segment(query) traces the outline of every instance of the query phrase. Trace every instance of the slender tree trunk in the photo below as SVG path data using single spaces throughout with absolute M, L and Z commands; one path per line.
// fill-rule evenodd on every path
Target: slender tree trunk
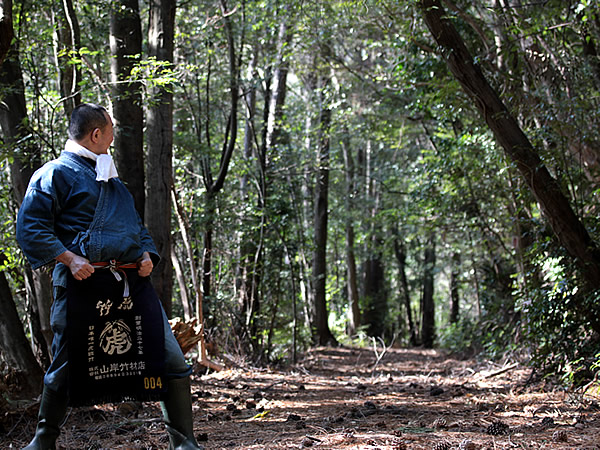
M 188 219 L 180 205 L 175 189 L 173 187 L 172 194 L 172 200 L 175 207 L 175 211 L 178 219 L 188 261 L 190 265 L 189 269 L 191 278 L 196 308 L 196 315 L 197 321 L 200 325 L 199 336 L 200 334 L 199 349 L 199 362 L 204 365 L 214 370 L 219 371 L 224 368 L 218 364 L 213 362 L 208 359 L 205 338 L 205 325 L 203 309 L 203 296 L 198 278 L 195 258 L 190 235 L 190 225 Z M 193 317 L 194 304 L 188 299 L 186 282 L 180 281 L 180 289 L 182 293 L 182 300 L 186 322 Z M 173 264 L 176 272 L 179 279 L 183 278 L 183 272 L 178 262 Z M 174 251 L 172 253 L 172 260 L 178 261 Z
M 20 205 L 26 191 L 29 180 L 34 171 L 40 166 L 40 150 L 32 138 L 32 134 L 28 128 L 28 118 L 26 106 L 24 86 L 18 53 L 14 48 L 2 63 L 0 74 L 0 86 L 5 94 L 0 105 L 0 124 L 6 144 L 10 144 L 13 160 L 11 167 L 11 176 L 14 198 L 18 205 Z
M 368 238 L 365 243 L 365 249 L 366 259 L 364 265 L 364 286 L 363 293 L 365 305 L 363 309 L 362 322 L 368 326 L 367 332 L 369 336 L 380 337 L 385 336 L 385 320 L 387 316 L 387 294 L 385 286 L 385 272 L 382 251 L 381 226 L 376 219 L 380 209 L 380 196 L 377 182 L 372 175 L 372 168 L 373 158 L 371 141 L 369 140 L 366 145 L 365 158 L 365 168 L 364 177 L 365 197 L 372 204 L 369 214 L 369 221 Z
M 346 214 L 346 222 L 345 226 L 346 236 L 347 289 L 349 306 L 348 311 L 348 325 L 347 330 L 349 336 L 353 336 L 356 332 L 361 321 L 361 313 L 359 305 L 359 300 L 357 274 L 355 251 L 355 234 L 353 222 L 354 203 L 353 199 L 357 192 L 354 174 L 354 159 L 351 152 L 349 134 L 347 128 L 344 132 L 345 137 L 342 141 L 342 148 L 344 160 L 346 176 L 346 194 L 345 198 Z
M 239 295 L 240 321 L 238 332 L 244 344 L 251 342 L 256 355 L 258 342 L 256 316 L 260 308 L 259 287 L 262 272 L 263 240 L 264 209 L 266 188 L 265 179 L 265 163 L 264 138 L 263 147 L 260 152 L 255 125 L 256 107 L 256 88 L 253 82 L 245 96 L 247 111 L 244 138 L 244 158 L 250 166 L 252 161 L 256 161 L 255 166 L 258 172 L 258 208 L 262 213 L 259 227 L 254 216 L 242 219 L 253 221 L 245 226 L 239 247 L 240 251 L 240 262 L 238 283 L 239 287 Z M 245 204 L 251 201 L 249 182 L 250 175 L 245 172 L 241 179 L 241 196 Z M 248 71 L 254 80 L 258 77 L 256 65 L 259 54 L 259 49 L 256 45 L 249 61 Z M 268 103 L 264 109 L 268 110 Z
M 460 255 L 458 252 L 454 252 L 451 259 L 450 293 L 450 308 L 449 323 L 457 323 L 459 319 L 459 308 L 460 310 L 459 301 L 459 285 Z
M 313 271 L 314 301 L 313 308 L 314 312 L 313 337 L 314 342 L 320 345 L 336 345 L 337 343 L 328 326 L 328 318 L 329 314 L 326 295 L 327 267 L 326 255 L 328 224 L 328 201 L 329 179 L 330 149 L 329 137 L 331 121 L 331 110 L 326 103 L 325 90 L 330 82 L 330 78 L 325 78 L 321 90 L 321 109 L 319 125 L 319 138 L 318 160 L 319 164 L 315 194 L 314 233 Z
M 115 161 L 120 177 L 124 182 L 134 199 L 135 205 L 140 217 L 144 218 L 145 202 L 145 176 L 144 172 L 142 95 L 139 83 L 125 82 L 142 52 L 142 34 L 138 0 L 113 0 L 110 13 L 111 80 L 113 84 L 113 111 L 115 123 L 114 137 Z
M 203 301 L 209 303 L 202 309 L 206 312 L 210 310 L 211 294 L 212 259 L 212 245 L 213 223 L 216 217 L 216 197 L 223 187 L 228 172 L 231 159 L 235 148 L 238 131 L 238 115 L 239 85 L 240 75 L 233 33 L 233 28 L 228 7 L 226 0 L 220 1 L 226 34 L 228 51 L 229 67 L 230 111 L 217 176 L 215 180 L 206 157 L 203 163 L 203 176 L 206 189 L 206 223 L 204 240 L 203 267 Z
M 432 234 L 425 248 L 424 263 L 422 306 L 421 339 L 422 343 L 425 348 L 432 348 L 435 340 L 435 314 L 434 291 L 434 272 L 436 259 L 435 244 Z
M 197 266 L 193 248 L 191 235 L 190 231 L 191 227 L 187 216 L 181 205 L 175 188 L 172 189 L 172 200 L 178 221 L 182 239 L 185 249 L 185 255 L 189 265 L 189 271 L 192 284 L 194 302 L 190 301 L 187 294 L 187 283 L 185 283 L 185 290 L 183 285 L 180 289 L 182 293 L 182 301 L 186 320 L 190 320 L 194 315 L 194 304 L 201 304 L 202 292 L 199 284 Z M 177 271 L 183 274 L 183 271 L 180 267 Z
M 41 390 L 43 373 L 33 353 L 26 337 L 17 312 L 12 294 L 4 272 L 0 271 L 0 315 L 4 323 L 0 329 L 0 346 L 3 358 L 11 368 L 13 368 L 20 372 L 20 386 L 22 390 L 19 394 L 31 398 L 37 396 Z
M 257 356 L 259 339 L 258 332 L 257 314 L 259 314 L 261 302 L 259 288 L 262 276 L 263 266 L 264 228 L 265 224 L 264 207 L 258 205 L 262 212 L 260 221 L 257 225 L 258 229 L 254 229 L 244 235 L 244 240 L 241 244 L 240 249 L 242 253 L 242 285 L 240 289 L 240 294 L 242 295 L 241 302 L 240 316 L 243 321 L 242 325 L 243 329 L 242 333 L 248 337 L 254 352 Z
M 12 20 L 12 0 L 0 0 L 0 65 L 8 53 L 14 36 L 14 30 Z
M 171 250 L 171 190 L 173 183 L 172 167 L 173 147 L 173 95 L 169 88 L 154 89 L 151 105 L 147 112 L 147 143 L 148 147 L 147 170 L 148 191 L 146 196 L 145 221 L 156 246 L 161 259 L 153 271 L 152 280 L 168 316 L 171 317 L 172 301 L 173 272 L 170 260 Z M 175 0 L 151 0 L 149 12 L 149 55 L 160 61 L 173 63 L 174 27 L 176 4 Z
M 59 75 L 59 83 L 60 91 L 66 116 L 69 117 L 75 106 L 81 102 L 81 95 L 79 92 L 79 84 L 81 81 L 81 72 L 78 64 L 74 64 L 75 55 L 79 52 L 81 45 L 80 29 L 73 5 L 72 0 L 55 0 L 54 14 L 56 22 L 56 30 L 57 41 L 56 58 Z
M 311 227 L 310 219 L 314 210 L 313 199 L 314 201 L 314 194 L 308 174 L 312 172 L 308 164 L 303 167 L 304 171 L 301 188 L 301 199 L 297 201 L 299 214 L 298 235 L 297 239 L 301 244 L 299 250 L 299 255 L 301 260 L 300 271 L 300 287 L 301 295 L 303 300 L 302 305 L 304 312 L 305 326 L 310 329 L 315 320 L 315 312 L 313 306 L 315 304 L 314 295 L 315 292 L 313 280 L 310 275 L 312 269 L 309 261 L 310 245 L 305 244 L 310 240 L 306 237 Z M 306 113 L 304 149 L 307 154 L 312 154 L 312 150 L 313 142 L 312 135 L 313 121 L 311 115 Z M 307 89 L 308 94 L 305 103 L 308 107 L 310 103 L 310 96 L 315 89 L 313 85 Z M 293 184 L 290 179 L 288 184 Z
M 271 304 L 270 316 L 269 325 L 267 333 L 267 340 L 266 345 L 262 345 L 266 349 L 264 353 L 267 361 L 270 357 L 272 349 L 272 345 L 274 333 L 276 326 L 277 313 L 282 296 L 281 286 L 282 278 L 278 277 L 276 282 L 276 286 L 274 290 L 273 300 Z M 283 253 L 280 253 L 277 264 L 278 271 L 281 272 L 283 269 Z M 284 295 L 288 295 L 285 292 Z
M 299 189 L 304 194 L 307 190 L 307 182 L 305 177 L 302 177 L 300 183 L 300 189 L 295 188 L 296 180 L 288 172 L 287 177 L 288 184 L 292 205 L 295 211 L 294 216 L 296 220 L 296 234 L 295 241 L 297 244 L 297 254 L 293 255 L 288 248 L 288 255 L 295 258 L 290 261 L 290 266 L 297 267 L 297 278 L 298 288 L 294 287 L 294 291 L 299 293 L 299 296 L 302 301 L 300 305 L 304 313 L 302 316 L 304 320 L 304 324 L 305 328 L 310 329 L 313 322 L 311 294 L 312 290 L 310 286 L 309 266 L 306 255 L 307 251 L 306 247 L 305 230 L 308 230 L 306 215 L 308 199 L 303 196 L 299 199 L 297 193 Z M 297 314 L 298 306 L 296 301 L 296 297 L 294 297 L 293 307 L 294 311 L 294 332 L 296 333 L 298 315 Z M 292 261 L 297 258 L 299 263 L 295 266 Z
M 187 278 L 177 253 L 175 244 L 171 246 L 171 261 L 173 268 L 176 282 L 179 287 L 179 294 L 180 296 L 184 314 L 184 319 L 186 322 L 190 320 L 194 317 L 193 310 L 188 292 L 188 285 Z
M 55 23 L 56 43 L 55 56 L 56 54 L 56 65 L 58 69 L 58 83 L 63 106 L 67 118 L 70 117 L 73 110 L 81 101 L 81 95 L 79 92 L 79 84 L 81 81 L 81 71 L 78 64 L 73 64 L 75 57 L 81 47 L 81 33 L 79 29 L 79 25 L 72 0 L 54 0 L 53 15 Z
M 414 346 L 417 345 L 417 334 L 415 325 L 413 319 L 409 288 L 406 273 L 406 251 L 404 245 L 401 241 L 397 231 L 395 229 L 394 249 L 399 268 L 398 269 L 400 280 L 400 284 L 402 288 L 402 296 L 406 312 L 406 319 L 408 323 L 409 333 L 409 343 Z
M 50 366 L 52 352 L 51 347 L 53 339 L 53 333 L 50 324 L 50 309 L 53 296 L 52 291 L 52 282 L 49 268 L 42 268 L 33 270 L 26 266 L 24 272 L 24 276 L 26 292 L 28 301 L 28 314 L 30 323 L 31 339 L 31 345 L 41 364 L 42 368 L 46 368 Z
M 367 335 L 374 337 L 385 337 L 385 321 L 387 314 L 387 297 L 385 285 L 385 271 L 381 252 L 379 249 L 382 243 L 377 237 L 373 236 L 371 246 L 368 257 L 364 264 L 365 268 L 364 273 L 364 297 L 365 305 L 362 319 L 364 324 L 367 325 Z
M 197 308 L 201 308 L 206 317 L 214 306 L 212 300 L 212 260 L 213 238 L 213 230 L 214 216 L 216 213 L 216 201 L 215 196 L 211 193 L 207 191 L 205 202 L 205 211 L 206 223 L 204 231 L 203 244 L 204 249 L 201 262 L 202 266 L 202 305 L 197 305 Z M 213 326 L 217 324 L 211 322 L 209 325 Z
M 289 50 L 289 46 L 292 40 L 292 33 L 289 29 L 287 21 L 285 19 L 280 25 L 278 37 L 276 66 L 273 77 L 272 95 L 269 104 L 269 112 L 266 131 L 265 147 L 267 151 L 277 145 L 281 132 L 281 123 L 283 116 L 283 112 L 287 90 L 287 77 L 289 70 L 289 62 L 286 54 Z
M 298 332 L 297 315 L 297 298 L 298 294 L 297 292 L 296 281 L 299 277 L 296 272 L 293 255 L 291 253 L 285 238 L 278 231 L 279 236 L 283 245 L 287 263 L 289 264 L 291 289 L 292 307 L 292 362 L 295 364 L 297 360 L 297 337 Z
M 434 38 L 443 51 L 448 67 L 465 91 L 474 101 L 497 140 L 507 154 L 516 165 L 525 181 L 532 192 L 559 242 L 577 263 L 583 275 L 587 288 L 594 290 L 600 288 L 600 259 L 597 245 L 592 240 L 585 227 L 572 208 L 567 198 L 562 192 L 559 183 L 553 178 L 525 135 L 498 95 L 490 85 L 465 46 L 464 42 L 447 16 L 439 0 L 421 0 L 420 4 L 427 24 Z M 600 318 L 598 312 L 585 308 L 587 317 L 595 331 L 600 332 Z
M 246 248 L 245 262 L 246 260 L 244 283 L 246 301 L 242 312 L 246 319 L 245 326 L 248 331 L 256 354 L 258 338 L 257 334 L 258 330 L 255 319 L 260 310 L 259 286 L 262 276 L 264 238 L 267 220 L 266 213 L 268 193 L 267 174 L 269 163 L 269 154 L 279 144 L 281 132 L 281 124 L 286 95 L 287 79 L 289 64 L 285 54 L 291 41 L 292 35 L 288 29 L 287 22 L 284 18 L 280 25 L 277 44 L 277 56 L 273 78 L 272 88 L 268 90 L 270 97 L 266 105 L 267 113 L 265 127 L 265 134 L 262 145 L 257 154 L 259 177 L 259 185 L 258 208 L 261 212 L 260 222 L 253 237 L 248 236 L 243 244 Z
M 356 262 L 356 258 L 354 249 L 355 245 L 354 225 L 346 223 L 346 251 L 347 273 L 347 290 L 349 306 L 348 311 L 348 326 L 347 331 L 349 336 L 354 336 L 356 333 L 361 322 L 361 313 L 359 303 L 359 297 L 358 282 Z
M 475 258 L 475 255 L 472 255 L 471 260 L 471 265 L 473 276 L 472 278 L 476 297 L 476 314 L 477 320 L 481 320 L 482 311 L 481 292 L 479 277 L 479 268 L 480 266 Z M 474 249 L 477 244 L 470 231 L 468 233 L 469 242 Z
M 23 78 L 17 51 L 13 49 L 4 60 L 0 69 L 0 88 L 6 93 L 0 106 L 0 125 L 5 140 L 4 144 L 8 146 L 12 154 L 11 177 L 14 201 L 20 206 L 30 178 L 33 173 L 40 165 L 41 160 L 39 147 L 32 138 L 32 134 L 28 127 L 28 120 L 24 90 Z M 34 271 L 26 267 L 27 290 L 30 304 L 33 311 L 38 313 L 38 318 L 32 317 L 31 322 L 34 345 L 41 353 L 41 361 L 49 361 L 49 351 L 52 340 L 52 333 L 50 325 L 51 279 L 47 272 L 42 269 Z

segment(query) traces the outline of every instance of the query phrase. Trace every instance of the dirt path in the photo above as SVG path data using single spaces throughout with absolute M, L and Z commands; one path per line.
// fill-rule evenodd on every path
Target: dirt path
M 299 448 L 356 449 L 504 449 L 515 448 L 538 449 L 600 449 L 600 408 L 595 398 L 561 391 L 544 389 L 541 385 L 524 387 L 530 370 L 514 364 L 502 366 L 452 358 L 439 351 L 416 349 L 389 349 L 378 363 L 374 351 L 366 349 L 318 349 L 307 354 L 302 364 L 292 370 L 230 370 L 194 378 L 193 387 L 196 434 L 207 449 L 276 449 Z M 58 442 L 60 449 L 166 449 L 168 442 L 157 403 L 145 403 L 72 409 Z M 0 448 L 19 448 L 28 442 L 34 430 L 37 404 L 16 406 L 1 419 Z

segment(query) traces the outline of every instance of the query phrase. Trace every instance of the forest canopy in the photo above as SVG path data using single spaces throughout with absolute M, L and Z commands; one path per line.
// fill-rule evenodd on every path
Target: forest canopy
M 308 346 L 345 344 L 443 347 L 462 352 L 486 352 L 488 356 L 523 354 L 547 372 L 576 383 L 598 371 L 600 271 L 599 233 L 600 129 L 596 116 L 600 107 L 599 6 L 596 0 L 551 1 L 487 0 L 481 2 L 424 0 L 281 1 L 275 0 L 36 1 L 2 0 L 0 21 L 1 235 L 0 309 L 8 328 L 0 334 L 2 367 L 40 376 L 49 361 L 50 268 L 31 270 L 16 243 L 14 233 L 16 215 L 31 173 L 63 151 L 69 114 L 80 101 L 105 105 L 116 123 L 112 155 L 162 256 L 152 278 L 168 314 L 190 323 L 195 317 L 213 357 L 244 358 L 256 363 L 291 362 Z

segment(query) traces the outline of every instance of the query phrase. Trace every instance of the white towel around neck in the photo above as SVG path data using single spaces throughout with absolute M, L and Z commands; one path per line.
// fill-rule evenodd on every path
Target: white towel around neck
M 98 155 L 74 141 L 70 139 L 65 143 L 65 151 L 71 152 L 83 157 L 91 159 L 96 162 L 96 181 L 108 181 L 109 179 L 118 177 L 118 173 L 115 165 L 112 156 L 108 154 L 102 154 Z

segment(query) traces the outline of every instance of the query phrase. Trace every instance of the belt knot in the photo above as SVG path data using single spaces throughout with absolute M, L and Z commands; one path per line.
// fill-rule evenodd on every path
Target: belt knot
M 111 271 L 117 281 L 124 280 L 124 287 L 123 298 L 130 298 L 130 293 L 129 286 L 126 273 L 123 269 L 134 269 L 138 267 L 137 263 L 126 263 L 117 261 L 113 259 L 108 262 L 99 262 L 90 264 L 96 269 L 107 269 Z

